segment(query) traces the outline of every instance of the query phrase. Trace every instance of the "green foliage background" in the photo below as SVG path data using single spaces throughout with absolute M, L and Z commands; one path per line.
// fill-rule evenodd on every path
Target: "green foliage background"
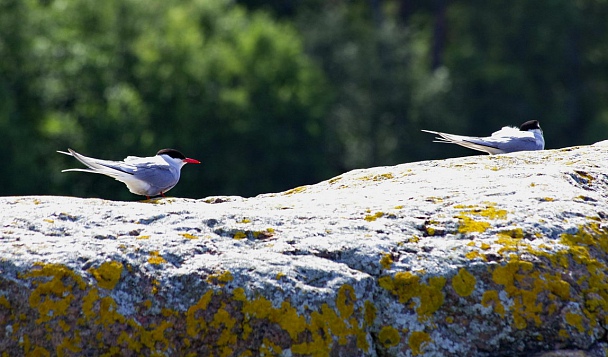
M 81 167 L 75 160 L 54 152 L 70 147 L 88 156 L 119 160 L 128 155 L 148 156 L 170 146 L 204 162 L 202 166 L 185 166 L 180 183 L 169 194 L 195 198 L 213 195 L 253 195 L 318 182 L 350 169 L 473 154 L 465 149 L 432 144 L 432 136 L 420 132 L 420 128 L 483 136 L 505 125 L 517 125 L 532 118 L 541 120 L 548 149 L 605 140 L 608 127 L 608 2 L 592 0 L 430 1 L 373 0 L 368 2 L 301 0 L 297 1 L 159 0 L 0 0 L 0 148 L 2 155 L 0 195 L 56 194 L 135 200 L 121 183 L 96 175 L 60 172 L 62 168 Z

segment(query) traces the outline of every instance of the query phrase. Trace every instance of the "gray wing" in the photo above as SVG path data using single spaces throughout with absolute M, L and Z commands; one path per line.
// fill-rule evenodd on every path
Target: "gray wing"
M 169 165 L 154 165 L 150 165 L 142 166 L 138 166 L 134 172 L 133 175 L 135 179 L 146 182 L 146 183 L 164 193 L 176 185 L 180 177 L 180 171 L 175 169 Z
M 510 137 L 512 138 L 503 137 L 493 138 L 495 137 L 484 138 L 495 147 L 499 148 L 503 153 L 507 153 L 521 151 L 533 151 L 539 149 L 537 141 L 535 137 L 531 136 L 522 136 L 520 137 Z

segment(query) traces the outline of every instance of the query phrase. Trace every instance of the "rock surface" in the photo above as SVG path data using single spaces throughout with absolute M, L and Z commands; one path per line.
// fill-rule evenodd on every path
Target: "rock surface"
M 353 171 L 320 183 L 252 198 L 214 197 L 198 200 L 172 198 L 146 202 L 119 202 L 68 197 L 3 197 L 1 203 L 0 272 L 0 350 L 7 356 L 100 356 L 275 356 L 513 356 L 548 355 L 605 356 L 608 352 L 606 334 L 608 299 L 608 205 L 608 145 L 599 145 L 556 150 L 422 162 Z

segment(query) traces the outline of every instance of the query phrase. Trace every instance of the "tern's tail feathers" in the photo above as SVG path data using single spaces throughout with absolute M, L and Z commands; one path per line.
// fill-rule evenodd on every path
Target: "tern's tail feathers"
M 97 173 L 102 173 L 100 172 L 95 170 L 89 169 L 81 169 L 76 168 L 72 169 L 65 169 L 60 172 L 80 172 Z
M 57 151 L 60 153 L 67 155 L 72 156 L 89 168 L 87 169 L 70 169 L 64 170 L 61 172 L 72 171 L 76 171 L 103 174 L 112 177 L 119 181 L 124 182 L 132 177 L 133 173 L 126 167 L 117 162 L 91 158 L 78 153 L 73 150 L 68 148 L 69 152 Z
M 485 141 L 481 138 L 465 136 L 450 134 L 440 132 L 425 130 L 421 131 L 438 135 L 433 142 L 442 143 L 448 143 L 455 144 L 471 149 L 484 152 L 490 154 L 498 154 L 504 152 L 491 143 Z

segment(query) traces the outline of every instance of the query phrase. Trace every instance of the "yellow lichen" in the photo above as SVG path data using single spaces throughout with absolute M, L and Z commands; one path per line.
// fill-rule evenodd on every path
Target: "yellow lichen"
M 542 273 L 536 269 L 532 263 L 520 260 L 514 254 L 506 264 L 507 265 L 496 267 L 492 273 L 493 281 L 498 284 L 503 285 L 508 296 L 513 300 L 513 304 L 510 310 L 513 316 L 514 326 L 519 329 L 523 329 L 527 327 L 529 322 L 533 322 L 536 326 L 540 326 L 542 322 L 540 318 L 542 313 L 552 314 L 556 311 L 555 299 L 566 301 L 570 300 L 570 285 L 562 279 L 559 273 L 552 274 L 548 273 Z M 537 300 L 539 296 L 543 292 L 548 294 L 548 302 L 545 306 Z
M 524 233 L 522 228 L 514 228 L 516 229 L 507 230 L 503 230 L 497 233 L 500 238 L 507 238 L 520 239 L 524 238 Z
M 118 282 L 121 276 L 123 266 L 120 262 L 113 261 L 103 263 L 96 269 L 92 268 L 88 270 L 93 276 L 97 282 L 100 287 L 105 289 L 112 290 Z
M 262 231 L 254 231 L 252 234 L 255 239 L 266 239 L 270 238 L 274 235 L 275 231 L 274 228 L 267 228 L 266 230 Z
M 565 315 L 565 319 L 568 324 L 574 327 L 576 327 L 579 332 L 582 333 L 586 330 L 583 324 L 583 317 L 579 314 L 573 313 L 568 311 Z
M 408 343 L 412 351 L 412 354 L 415 356 L 422 354 L 422 349 L 428 344 L 432 341 L 429 334 L 421 331 L 413 331 L 410 335 L 409 340 L 408 338 Z
M 66 351 L 69 351 L 75 353 L 82 351 L 82 348 L 80 347 L 81 339 L 78 332 L 76 330 L 74 338 L 64 337 L 61 343 L 57 346 L 56 351 L 58 357 L 62 357 L 66 355 Z
M 483 208 L 479 208 L 478 206 L 470 205 L 455 205 L 454 208 L 457 209 L 468 209 L 462 212 L 467 214 L 485 217 L 489 219 L 507 219 L 507 211 L 502 209 L 495 209 L 496 203 L 490 202 L 486 202 L 486 206 Z
M 425 201 L 435 203 L 440 203 L 444 201 L 443 198 L 439 197 L 436 197 L 433 196 L 425 198 Z
M 469 296 L 475 290 L 476 281 L 475 277 L 471 274 L 465 269 L 461 268 L 457 274 L 452 279 L 452 286 L 457 294 L 463 297 Z
M 283 195 L 290 195 L 300 193 L 305 191 L 308 187 L 309 186 L 300 186 L 295 188 L 294 188 L 284 192 Z
M 11 305 L 7 298 L 3 295 L 0 295 L 0 306 L 5 307 L 3 308 L 10 309 L 11 307 Z
M 368 300 L 366 300 L 364 304 L 364 321 L 367 325 L 372 326 L 376 318 L 377 310 L 373 304 Z
M 26 354 L 26 357 L 50 357 L 51 355 L 49 351 L 44 348 L 40 346 L 36 346 L 33 350 Z
M 283 351 L 281 347 L 278 345 L 272 342 L 267 338 L 263 338 L 263 343 L 260 348 L 260 353 L 263 357 L 264 355 L 271 356 L 276 356 L 281 355 Z
M 500 300 L 498 294 L 497 290 L 488 290 L 483 293 L 481 304 L 485 307 L 493 306 L 494 311 L 502 317 L 506 316 L 505 315 L 505 310 L 504 306 Z
M 30 306 L 38 311 L 40 316 L 35 322 L 41 324 L 51 320 L 53 317 L 64 316 L 74 300 L 74 289 L 85 290 L 86 284 L 83 279 L 68 268 L 60 264 L 53 264 L 35 263 L 36 269 L 24 275 L 27 278 L 34 278 L 33 284 L 35 288 L 29 296 L 29 302 Z
M 211 301 L 213 295 L 213 291 L 209 290 L 199 299 L 197 303 L 189 307 L 186 313 L 186 330 L 189 336 L 194 338 L 198 338 L 200 333 L 205 331 L 207 326 L 207 322 L 203 317 L 199 317 L 198 311 L 205 311 L 207 307 Z
M 215 284 L 222 285 L 222 286 L 230 282 L 234 279 L 230 271 L 224 271 L 224 272 L 217 274 L 212 274 L 207 278 L 207 282 Z
M 393 179 L 394 177 L 392 173 L 383 173 L 385 174 L 369 175 L 363 176 L 359 178 L 360 180 L 367 181 L 381 181 L 389 179 Z
M 353 287 L 349 285 L 345 284 L 339 288 L 336 301 L 337 308 L 340 314 L 343 319 L 347 319 L 351 317 L 354 311 L 354 303 L 356 300 L 355 292 Z
M 195 235 L 188 233 L 180 233 L 180 235 L 186 239 L 193 240 L 193 239 L 197 239 L 199 238 Z
M 476 232 L 481 233 L 485 232 L 490 227 L 490 223 L 483 221 L 478 221 L 470 217 L 473 216 L 479 216 L 494 220 L 497 219 L 507 219 L 507 211 L 502 209 L 495 209 L 495 203 L 488 202 L 484 208 L 480 208 L 475 206 L 455 205 L 454 208 L 464 210 L 455 217 L 460 219 L 460 222 L 458 232 L 463 234 Z
M 233 238 L 238 240 L 243 239 L 247 237 L 247 234 L 242 231 L 238 231 L 234 233 Z
M 341 176 L 337 176 L 337 177 L 332 178 L 328 180 L 328 183 L 332 184 L 342 179 L 342 177 Z
M 378 335 L 379 343 L 386 348 L 389 348 L 395 346 L 399 343 L 401 338 L 398 330 L 391 326 L 383 326 Z
M 397 272 L 394 277 L 388 276 L 384 276 L 379 279 L 379 285 L 392 293 L 398 297 L 400 302 L 404 304 L 409 302 L 412 298 L 417 297 L 419 301 L 416 311 L 420 320 L 424 320 L 440 308 L 444 301 L 444 296 L 442 290 L 447 280 L 443 277 L 430 277 L 428 284 L 421 284 L 418 276 L 408 272 Z
M 482 254 L 477 251 L 471 251 L 467 253 L 466 252 L 465 257 L 468 259 L 472 260 L 477 258 L 481 259 L 485 261 L 487 260 L 486 256 Z
M 393 258 L 392 260 L 391 254 L 387 253 L 385 254 L 384 254 L 380 260 L 380 264 L 383 269 L 390 269 L 393 263 Z
M 482 221 L 477 221 L 465 215 L 460 215 L 456 217 L 460 219 L 460 223 L 458 228 L 458 232 L 463 234 L 470 233 L 482 233 L 486 231 L 490 227 L 490 223 Z
M 159 251 L 152 251 L 150 252 L 150 256 L 148 259 L 148 263 L 155 265 L 159 265 L 164 263 L 167 261 L 160 255 Z
M 334 349 L 336 344 L 345 346 L 353 341 L 363 354 L 369 351 L 369 329 L 375 322 L 377 313 L 374 304 L 367 300 L 358 302 L 354 286 L 344 284 L 338 288 L 334 301 L 315 308 L 306 307 L 302 315 L 287 299 L 277 307 L 269 300 L 261 296 L 249 300 L 242 287 L 236 288 L 230 293 L 223 290 L 208 290 L 185 313 L 161 307 L 162 319 L 145 322 L 122 314 L 119 304 L 107 290 L 116 288 L 122 273 L 122 264 L 115 262 L 107 262 L 89 271 L 98 283 L 90 284 L 65 266 L 59 265 L 39 264 L 35 270 L 24 275 L 35 289 L 30 298 L 30 305 L 39 311 L 41 328 L 47 339 L 53 339 L 57 341 L 55 354 L 77 355 L 84 347 L 77 328 L 73 329 L 69 321 L 61 316 L 68 316 L 68 311 L 78 317 L 78 326 L 97 325 L 102 330 L 89 336 L 97 346 L 105 346 L 108 336 L 104 331 L 117 331 L 113 341 L 118 345 L 106 348 L 104 355 L 109 356 L 124 353 L 137 354 L 164 355 L 173 348 L 167 335 L 183 328 L 186 334 L 181 347 L 184 355 L 193 355 L 194 340 L 207 339 L 217 348 L 212 353 L 216 356 L 226 356 L 235 354 L 234 348 L 238 338 L 247 339 L 261 324 L 274 324 L 273 329 L 281 329 L 292 339 L 291 350 L 294 354 L 317 356 L 327 355 Z M 429 279 L 427 284 L 419 284 L 420 313 L 428 313 L 430 305 L 425 302 L 446 283 L 440 279 Z M 257 352 L 264 350 L 270 354 L 281 353 L 283 347 L 268 335 Z M 233 280 L 232 274 L 226 271 L 210 277 L 211 282 L 222 285 Z M 157 301 L 148 299 L 135 304 L 136 309 L 154 310 Z M 24 339 L 24 355 L 45 355 L 40 348 L 38 354 L 32 354 L 38 348 Z M 10 305 L 9 301 L 0 297 L 0 310 Z M 155 289 L 160 283 L 154 279 L 152 284 Z M 21 320 L 25 321 L 30 317 L 23 315 Z M 399 334 L 393 342 L 399 344 Z
M 377 219 L 385 215 L 384 214 L 383 212 L 376 212 L 375 214 L 371 215 L 366 215 L 364 219 L 369 222 L 375 221 Z

